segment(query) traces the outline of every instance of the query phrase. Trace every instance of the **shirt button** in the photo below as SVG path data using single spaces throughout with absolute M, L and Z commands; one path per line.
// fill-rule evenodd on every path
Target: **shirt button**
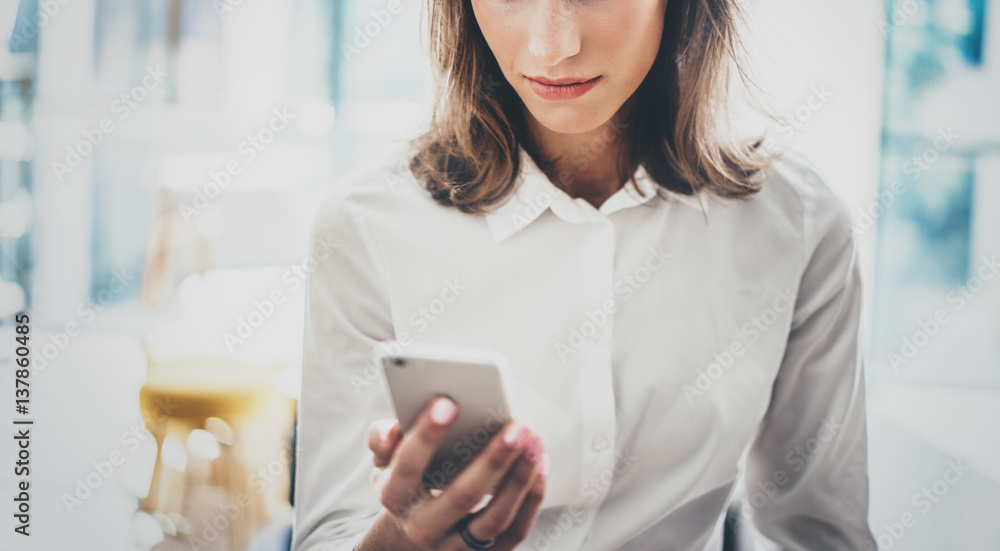
M 608 439 L 600 437 L 594 439 L 592 443 L 592 448 L 596 451 L 602 451 L 608 448 L 609 444 Z

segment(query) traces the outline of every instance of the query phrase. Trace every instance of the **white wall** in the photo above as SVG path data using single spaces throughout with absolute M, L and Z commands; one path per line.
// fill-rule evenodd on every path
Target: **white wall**
M 778 130 L 778 141 L 809 157 L 854 210 L 869 205 L 875 198 L 878 182 L 882 117 L 885 39 L 879 27 L 883 14 L 883 3 L 866 0 L 819 1 L 785 0 L 746 0 L 749 28 L 745 40 L 764 99 L 781 118 L 790 119 L 792 130 Z M 875 232 L 871 230 L 860 233 L 860 252 L 865 281 L 866 320 L 872 300 Z M 809 98 L 818 89 L 826 98 L 816 110 L 808 107 Z

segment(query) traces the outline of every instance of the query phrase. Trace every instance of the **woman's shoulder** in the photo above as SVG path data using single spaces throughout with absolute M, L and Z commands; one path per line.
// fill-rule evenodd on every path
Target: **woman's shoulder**
M 800 231 L 806 248 L 833 231 L 842 231 L 847 237 L 851 237 L 852 216 L 847 203 L 826 174 L 809 158 L 801 152 L 791 150 L 785 152 L 762 173 L 762 190 L 753 198 L 766 212 Z
M 409 157 L 411 150 L 409 144 L 399 144 L 383 150 L 368 160 L 354 166 L 351 170 L 332 180 L 324 191 L 322 204 L 350 201 L 361 203 L 391 198 L 394 194 L 408 190 L 415 181 L 409 169 Z
M 393 216 L 402 223 L 404 217 L 418 217 L 427 209 L 432 209 L 437 205 L 427 192 L 420 186 L 409 169 L 409 160 L 412 150 L 410 144 L 406 143 L 393 146 L 379 153 L 372 159 L 357 166 L 350 171 L 332 181 L 320 196 L 314 224 L 333 223 L 346 217 L 350 213 L 367 217 L 380 216 L 384 217 Z

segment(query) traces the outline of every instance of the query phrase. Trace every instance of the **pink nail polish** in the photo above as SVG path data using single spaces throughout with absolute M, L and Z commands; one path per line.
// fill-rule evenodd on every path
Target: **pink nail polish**
M 534 461 L 538 456 L 541 450 L 542 446 L 542 441 L 540 437 L 534 436 L 528 444 L 525 450 L 525 457 L 530 461 Z
M 438 424 L 444 425 L 452 421 L 455 415 L 457 408 L 453 402 L 446 398 L 440 398 L 435 403 L 432 409 L 431 414 L 432 421 Z
M 544 454 L 539 464 L 538 471 L 538 475 L 542 477 L 546 477 L 549 472 L 549 458 L 548 454 Z
M 509 427 L 504 436 L 504 440 L 507 445 L 511 447 L 518 447 L 523 441 L 526 436 L 526 428 L 521 422 L 516 422 Z
M 380 440 L 384 442 L 388 441 L 393 425 L 381 425 L 378 429 Z

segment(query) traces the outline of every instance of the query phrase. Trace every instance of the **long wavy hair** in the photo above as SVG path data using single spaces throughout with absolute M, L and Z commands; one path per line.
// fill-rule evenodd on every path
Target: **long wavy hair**
M 704 191 L 728 198 L 748 197 L 762 189 L 759 174 L 777 158 L 762 149 L 762 138 L 736 139 L 728 124 L 731 74 L 736 69 L 746 85 L 748 81 L 738 30 L 741 19 L 737 0 L 668 0 L 659 50 L 653 65 L 623 111 L 643 114 L 625 121 L 617 171 L 628 179 L 641 164 L 654 182 L 672 191 L 689 195 Z M 557 160 L 537 158 L 525 125 L 524 104 L 505 78 L 479 28 L 469 0 L 428 0 L 426 17 L 428 45 L 435 78 L 435 102 L 428 130 L 410 141 L 415 148 L 408 167 L 437 202 L 470 213 L 483 214 L 513 191 L 520 168 L 519 146 L 530 152 L 542 170 L 548 172 Z

